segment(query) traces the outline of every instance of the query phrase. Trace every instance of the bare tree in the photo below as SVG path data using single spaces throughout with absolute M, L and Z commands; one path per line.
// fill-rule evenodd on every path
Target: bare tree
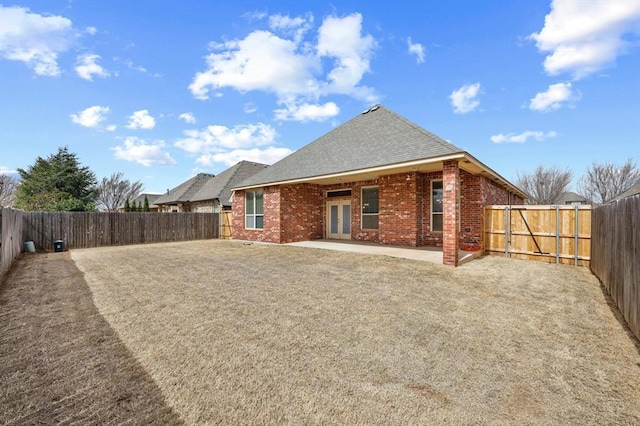
M 625 191 L 638 182 L 640 182 L 640 171 L 633 160 L 630 157 L 621 167 L 612 163 L 597 163 L 594 161 L 591 166 L 587 168 L 586 174 L 581 177 L 578 183 L 578 193 L 596 204 L 606 203 Z
M 13 207 L 16 198 L 16 194 L 18 183 L 17 178 L 11 176 L 6 174 L 0 174 L 0 207 Z
M 534 172 L 530 173 L 517 173 L 517 178 L 516 185 L 522 189 L 529 197 L 527 204 L 553 204 L 560 194 L 567 190 L 573 178 L 573 172 L 568 169 L 562 170 L 556 166 L 550 167 L 538 166 Z
M 124 205 L 127 199 L 132 200 L 138 196 L 142 190 L 143 184 L 138 181 L 134 182 L 124 179 L 123 173 L 117 172 L 108 177 L 104 177 L 98 185 L 98 198 L 96 202 L 98 208 L 102 211 L 115 212 Z

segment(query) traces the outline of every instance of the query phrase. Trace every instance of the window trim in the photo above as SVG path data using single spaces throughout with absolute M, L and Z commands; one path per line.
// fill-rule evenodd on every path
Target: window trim
M 245 222 L 244 220 L 245 229 L 254 230 L 260 230 L 264 229 L 264 190 L 260 189 L 250 190 L 245 191 L 245 213 L 244 211 Z M 257 212 L 256 198 L 255 194 L 262 193 L 262 202 L 263 206 L 262 210 L 262 214 L 255 213 Z M 250 193 L 254 193 L 253 200 L 253 213 L 247 213 L 247 203 L 248 199 L 247 194 Z M 247 226 L 247 220 L 248 216 L 253 218 L 254 227 Z M 263 219 L 262 223 L 263 227 L 257 227 L 257 217 L 262 217 Z
M 430 183 L 430 231 L 437 233 L 444 233 L 444 188 L 443 179 L 432 179 Z M 434 191 L 433 184 L 436 182 L 442 182 L 442 212 L 434 212 L 433 205 L 434 207 L 434 197 L 433 195 Z M 442 216 L 442 230 L 434 230 L 434 223 L 433 219 L 434 215 L 438 215 Z
M 360 214 L 361 214 L 360 221 L 360 229 L 368 231 L 379 231 L 379 210 L 380 212 L 379 203 L 379 196 L 380 194 L 379 185 L 372 185 L 366 186 L 361 187 L 360 194 L 360 207 L 361 205 Z M 364 213 L 364 207 L 363 203 L 364 197 L 364 189 L 378 188 L 378 213 Z M 364 228 L 363 221 L 363 216 L 378 216 L 378 228 Z

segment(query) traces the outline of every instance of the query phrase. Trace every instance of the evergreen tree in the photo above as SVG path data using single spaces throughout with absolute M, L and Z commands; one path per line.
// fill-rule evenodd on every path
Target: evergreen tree
M 38 157 L 33 165 L 29 166 L 26 170 L 18 168 L 21 180 L 16 193 L 16 207 L 24 210 L 41 211 L 95 211 L 95 203 L 97 196 L 95 174 L 87 167 L 81 166 L 76 154 L 71 152 L 66 148 L 59 148 L 57 153 L 51 155 L 45 159 Z
M 150 211 L 148 197 L 147 199 L 147 195 L 145 195 L 144 200 L 143 208 L 143 212 L 148 212 Z
M 124 205 L 124 211 L 126 212 L 130 212 L 131 210 L 130 201 L 129 203 L 129 198 L 127 198 Z

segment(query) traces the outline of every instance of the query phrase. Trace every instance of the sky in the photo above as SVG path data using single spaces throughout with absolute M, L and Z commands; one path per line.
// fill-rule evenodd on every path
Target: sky
M 13 174 L 66 146 L 101 179 L 119 171 L 130 181 L 142 181 L 145 192 L 162 193 L 200 172 L 218 173 L 244 159 L 272 164 L 378 103 L 465 150 L 513 183 L 520 173 L 530 173 L 539 165 L 573 170 L 575 183 L 593 162 L 622 164 L 630 157 L 640 165 L 640 0 L 512 0 L 395 2 L 299 1 L 86 1 L 82 0 L 0 1 L 0 173 Z

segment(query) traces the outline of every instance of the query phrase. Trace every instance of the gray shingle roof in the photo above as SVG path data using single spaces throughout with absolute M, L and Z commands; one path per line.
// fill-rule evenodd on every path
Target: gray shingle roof
M 620 200 L 633 195 L 640 194 L 640 182 L 637 182 L 637 183 L 633 185 L 628 189 L 614 198 L 612 201 Z
M 261 172 L 250 177 L 235 187 L 242 187 L 265 184 L 364 169 L 379 166 L 388 165 L 464 152 L 463 150 L 431 133 L 381 105 L 377 105 L 324 135 Z
M 589 200 L 574 192 L 568 191 L 562 193 L 555 199 L 553 204 L 560 204 L 558 205 L 570 204 L 573 202 L 580 202 L 590 204 Z
M 162 195 L 155 200 L 155 204 L 159 205 L 162 204 L 174 204 L 178 202 L 187 202 L 192 201 L 192 197 L 199 191 L 206 182 L 214 177 L 214 174 L 200 173 L 172 189 L 166 194 Z
M 146 195 L 150 207 L 157 207 L 156 203 L 155 205 L 155 200 L 161 196 L 161 194 L 142 193 L 134 200 L 136 204 L 142 206 L 144 203 L 144 199 Z
M 207 181 L 197 193 L 192 197 L 191 201 L 197 201 L 218 199 L 221 205 L 226 206 L 232 206 L 229 200 L 231 196 L 231 188 L 253 175 L 269 167 L 268 165 L 254 162 L 242 161 L 217 175 L 213 178 Z

